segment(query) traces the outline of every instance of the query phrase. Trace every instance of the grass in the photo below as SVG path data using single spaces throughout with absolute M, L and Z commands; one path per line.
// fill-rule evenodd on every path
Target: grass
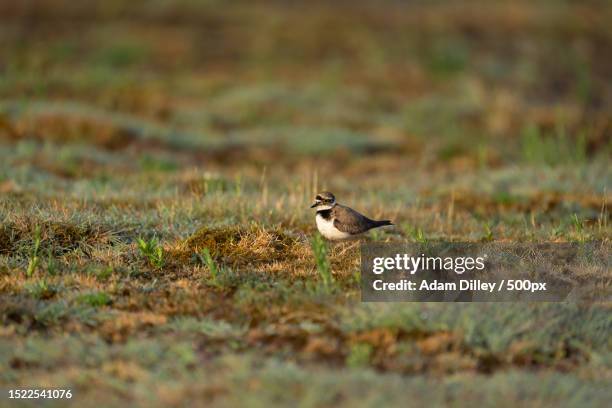
M 57 291 L 57 289 L 50 285 L 44 280 L 38 280 L 34 282 L 29 283 L 26 287 L 27 292 L 33 297 L 37 299 L 44 299 L 51 298 Z
M 37 226 L 34 233 L 34 241 L 33 246 L 27 268 L 26 273 L 26 277 L 31 277 L 38 266 L 39 262 L 38 252 L 40 248 L 40 244 L 41 240 L 40 235 L 40 228 L 41 227 Z
M 44 0 L 0 5 L 0 96 L 0 385 L 15 388 L 71 388 L 75 398 L 68 405 L 134 406 L 283 406 L 299 404 L 305 406 L 404 406 L 407 398 L 416 406 L 608 406 L 611 366 L 609 302 L 524 304 L 361 304 L 359 254 L 318 236 L 310 203 L 318 190 L 332 190 L 340 201 L 376 219 L 392 219 L 396 227 L 370 233 L 369 240 L 394 243 L 479 242 L 610 242 L 610 82 L 608 76 L 612 46 L 608 9 L 587 3 L 542 2 L 451 4 L 385 4 L 374 8 L 358 1 L 350 8 L 320 2 L 311 6 L 238 2 L 222 9 L 209 2 L 143 3 L 112 0 L 85 8 L 64 0 Z M 576 280 L 611 279 L 587 268 L 571 272 Z
M 141 238 L 137 239 L 138 248 L 143 256 L 145 257 L 150 265 L 151 266 L 158 269 L 162 268 L 164 264 L 164 256 L 163 249 L 160 245 L 156 237 L 153 237 L 148 240 Z
M 426 243 L 427 239 L 421 227 L 417 227 L 408 225 L 405 229 L 408 235 L 412 240 L 413 242 L 422 243 Z
M 212 257 L 208 248 L 203 248 L 200 253 L 199 256 L 202 261 L 207 267 L 210 273 L 213 283 L 217 283 L 219 276 L 219 268 L 217 264 Z
M 359 368 L 366 367 L 369 365 L 372 352 L 373 348 L 370 344 L 366 343 L 357 343 L 350 348 L 349 355 L 347 356 L 346 363 L 347 366 L 353 368 Z
M 77 302 L 83 304 L 88 305 L 92 307 L 99 307 L 109 305 L 112 301 L 111 297 L 107 294 L 103 292 L 96 292 L 80 295 L 76 300 Z
M 330 264 L 328 258 L 328 251 L 327 244 L 320 234 L 315 234 L 311 243 L 316 264 L 317 271 L 324 288 L 328 292 L 330 291 L 334 282 Z
M 586 139 L 584 133 L 580 133 L 574 138 L 569 138 L 563 125 L 558 125 L 554 135 L 546 137 L 542 134 L 538 128 L 531 126 L 524 130 L 522 140 L 522 145 L 524 160 L 533 163 L 545 163 L 551 165 L 564 165 L 584 162 L 587 156 L 586 147 Z

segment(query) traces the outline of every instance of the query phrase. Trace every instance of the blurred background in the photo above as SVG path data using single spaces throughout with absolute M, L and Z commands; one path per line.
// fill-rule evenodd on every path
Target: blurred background
M 106 151 L 137 152 L 140 165 L 178 166 L 209 160 L 215 164 L 241 159 L 280 164 L 290 160 L 287 153 L 299 157 L 330 154 L 389 155 L 428 165 L 449 164 L 456 170 L 480 165 L 501 166 L 520 161 L 562 164 L 585 161 L 610 152 L 612 80 L 612 10 L 606 1 L 543 1 L 406 2 L 238 1 L 229 4 L 216 1 L 98 1 L 38 0 L 0 3 L 0 130 L 3 140 L 35 140 L 58 144 L 90 143 Z M 78 175 L 101 163 L 94 158 L 79 157 L 76 165 L 40 162 L 57 172 Z

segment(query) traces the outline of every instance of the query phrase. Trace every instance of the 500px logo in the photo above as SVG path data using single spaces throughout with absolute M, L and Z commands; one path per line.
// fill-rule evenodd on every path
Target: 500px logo
M 407 271 L 412 275 L 419 271 L 426 271 L 441 270 L 452 271 L 458 274 L 462 274 L 467 271 L 477 270 L 481 271 L 485 269 L 486 254 L 479 257 L 435 257 L 422 255 L 414 257 L 405 253 L 403 254 L 397 254 L 393 257 L 375 257 L 373 260 L 372 272 L 377 275 L 389 270 Z

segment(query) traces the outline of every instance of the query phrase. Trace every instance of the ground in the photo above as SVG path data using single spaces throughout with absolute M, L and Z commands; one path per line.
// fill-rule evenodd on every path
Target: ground
M 72 388 L 74 406 L 164 405 L 249 406 L 292 405 L 297 397 L 303 406 L 474 406 L 607 406 L 612 396 L 612 316 L 609 303 L 449 304 L 423 303 L 360 303 L 359 251 L 317 242 L 314 215 L 309 207 L 318 189 L 333 190 L 338 200 L 374 218 L 393 219 L 396 227 L 369 233 L 369 241 L 610 242 L 612 55 L 612 10 L 602 2 L 564 2 L 379 3 L 356 2 L 351 8 L 324 2 L 236 2 L 229 6 L 213 1 L 144 2 L 44 0 L 0 3 L 0 387 Z

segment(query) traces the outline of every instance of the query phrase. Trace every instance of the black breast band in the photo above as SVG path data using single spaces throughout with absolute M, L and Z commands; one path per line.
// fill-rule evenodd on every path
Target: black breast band
M 328 220 L 331 218 L 331 214 L 332 210 L 330 209 L 326 209 L 328 210 L 321 210 L 317 211 L 317 214 L 319 214 L 324 218 L 322 219 Z

